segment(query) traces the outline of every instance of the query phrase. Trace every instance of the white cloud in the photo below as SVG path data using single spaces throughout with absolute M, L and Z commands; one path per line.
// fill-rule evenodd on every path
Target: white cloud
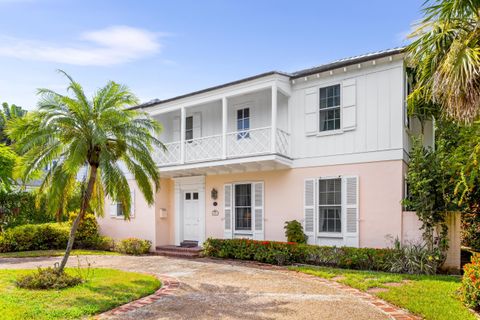
M 86 32 L 82 33 L 76 43 L 65 45 L 56 44 L 43 41 L 24 39 L 9 37 L 0 37 L 0 56 L 11 57 L 28 60 L 37 60 L 68 64 L 90 66 L 100 66 L 120 64 L 145 57 L 159 52 L 161 48 L 159 39 L 163 34 L 151 32 L 147 30 L 135 28 L 127 26 L 112 26 L 104 29 Z

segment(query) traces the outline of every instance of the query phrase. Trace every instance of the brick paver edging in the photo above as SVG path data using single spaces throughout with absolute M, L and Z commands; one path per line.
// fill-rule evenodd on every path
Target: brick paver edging
M 130 302 L 100 314 L 94 318 L 97 319 L 108 319 L 118 315 L 132 311 L 153 303 L 160 299 L 164 296 L 172 294 L 172 292 L 179 288 L 180 282 L 175 278 L 169 276 L 163 275 L 155 275 L 161 282 L 162 286 L 154 293 L 145 297 Z
M 333 280 L 329 280 L 297 271 L 286 269 L 285 267 L 261 263 L 254 261 L 231 260 L 222 260 L 231 264 L 248 266 L 256 268 L 294 273 L 297 276 L 314 279 L 329 287 L 345 292 L 356 297 L 365 302 L 386 315 L 391 319 L 398 320 L 418 320 L 423 318 L 412 314 L 408 311 L 391 304 L 381 299 L 376 296 L 348 286 L 340 283 Z M 211 259 L 215 261 L 221 261 L 221 259 Z M 210 259 L 208 257 L 204 260 Z

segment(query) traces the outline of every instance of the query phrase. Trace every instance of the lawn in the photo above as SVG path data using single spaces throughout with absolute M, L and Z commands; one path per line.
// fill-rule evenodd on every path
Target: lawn
M 62 256 L 63 256 L 66 250 L 37 250 L 35 251 L 28 251 L 14 252 L 0 253 L 0 258 L 15 258 L 38 257 Z M 71 256 L 84 255 L 120 255 L 119 253 L 110 251 L 88 250 L 82 250 L 72 250 Z
M 459 299 L 457 291 L 460 287 L 461 278 L 454 276 L 447 276 L 439 275 L 433 276 L 397 274 L 377 272 L 340 269 L 321 267 L 300 267 L 291 267 L 290 269 L 328 279 L 336 278 L 334 280 L 349 286 L 365 291 L 372 288 L 385 288 L 385 291 L 372 293 L 383 299 L 423 317 L 428 320 L 474 320 L 478 319 L 465 307 Z M 391 283 L 401 283 L 401 285 L 392 286 Z
M 160 281 L 154 276 L 110 269 L 90 269 L 91 276 L 87 282 L 78 286 L 57 291 L 53 290 L 34 290 L 20 289 L 15 286 L 14 281 L 17 276 L 33 271 L 31 270 L 0 270 L 0 315 L 1 320 L 14 319 L 73 319 L 84 318 L 113 308 L 152 293 L 160 287 Z M 69 273 L 76 274 L 78 269 L 67 269 Z

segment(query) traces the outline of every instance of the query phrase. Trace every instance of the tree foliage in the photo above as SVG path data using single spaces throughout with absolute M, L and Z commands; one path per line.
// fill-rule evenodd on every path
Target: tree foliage
M 14 167 L 17 160 L 17 156 L 7 145 L 0 144 L 0 192 L 10 191 L 13 184 L 14 184 L 13 173 Z
M 18 118 L 22 117 L 28 112 L 21 107 L 14 104 L 9 105 L 8 103 L 4 102 L 2 105 L 2 109 L 0 109 L 0 144 L 10 145 L 11 141 L 5 131 L 8 121 Z
M 423 9 L 424 17 L 410 36 L 414 40 L 408 47 L 410 64 L 416 69 L 416 76 L 417 86 L 408 99 L 438 104 L 448 116 L 460 121 L 470 122 L 476 119 L 480 112 L 480 0 L 427 0 Z
M 78 173 L 86 168 L 87 174 L 82 186 L 82 199 L 78 215 L 73 223 L 66 252 L 58 269 L 63 270 L 74 242 L 76 230 L 86 211 L 90 208 L 99 215 L 103 214 L 105 196 L 122 204 L 127 220 L 129 216 L 131 202 L 130 189 L 125 173 L 127 169 L 132 174 L 147 203 L 153 204 L 154 196 L 159 187 L 159 173 L 152 155 L 155 148 L 163 148 L 162 143 L 156 138 L 161 130 L 160 124 L 145 113 L 127 108 L 138 103 L 137 97 L 125 86 L 112 81 L 96 92 L 91 99 L 87 97 L 81 85 L 64 72 L 59 71 L 68 79 L 67 96 L 48 89 L 39 89 L 39 109 L 9 123 L 7 131 L 14 141 L 15 148 L 22 158 L 18 167 L 22 177 L 27 180 L 37 171 L 48 168 L 40 186 L 40 192 L 46 195 L 50 208 L 61 208 L 72 196 Z

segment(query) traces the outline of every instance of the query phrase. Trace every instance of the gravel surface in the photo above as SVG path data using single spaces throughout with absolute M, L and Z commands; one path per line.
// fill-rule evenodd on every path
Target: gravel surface
M 240 262 L 203 259 L 190 260 L 170 258 L 159 256 L 84 256 L 80 257 L 70 257 L 69 266 L 85 265 L 89 263 L 94 267 L 105 267 L 138 272 L 145 272 L 176 277 L 181 283 L 180 288 L 171 295 L 164 297 L 152 304 L 116 317 L 121 319 L 261 319 L 365 319 L 372 320 L 389 318 L 375 308 L 356 297 L 338 289 L 332 288 L 311 277 L 306 277 L 281 269 L 268 270 Z M 50 266 L 59 261 L 61 257 L 41 258 L 0 258 L 0 269 L 17 269 Z

